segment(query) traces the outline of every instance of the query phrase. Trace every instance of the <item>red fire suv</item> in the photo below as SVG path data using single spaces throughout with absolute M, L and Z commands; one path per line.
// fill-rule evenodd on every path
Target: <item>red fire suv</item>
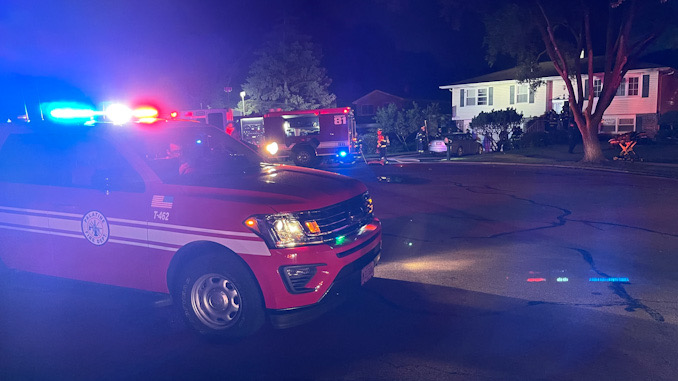
M 0 265 L 18 270 L 170 294 L 192 328 L 205 335 L 240 336 L 254 333 L 268 318 L 275 327 L 287 327 L 308 321 L 342 300 L 343 294 L 371 278 L 381 250 L 381 225 L 373 214 L 372 202 L 364 184 L 356 180 L 327 172 L 290 166 L 265 164 L 259 155 L 220 130 L 200 123 L 157 121 L 151 124 L 127 123 L 120 125 L 90 123 L 83 125 L 30 124 L 25 126 L 0 125 Z

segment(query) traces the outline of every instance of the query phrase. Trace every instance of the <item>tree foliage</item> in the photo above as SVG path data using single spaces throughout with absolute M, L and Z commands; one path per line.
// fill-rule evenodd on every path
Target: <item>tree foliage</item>
M 326 69 L 321 66 L 321 52 L 319 46 L 315 44 L 306 36 L 286 31 L 277 34 L 274 38 L 267 42 L 263 48 L 255 53 L 257 57 L 250 67 L 249 74 L 243 89 L 246 93 L 246 113 L 263 113 L 273 109 L 280 109 L 286 111 L 335 107 L 336 96 L 328 91 L 331 80 L 326 73 Z M 237 107 L 242 108 L 242 101 Z
M 418 131 L 420 127 L 427 123 L 429 127 L 429 133 L 435 132 L 437 128 L 448 124 L 451 120 L 451 116 L 442 114 L 438 103 L 431 103 L 422 109 L 415 101 L 409 108 L 402 109 L 392 103 L 384 107 L 378 108 L 376 113 L 375 120 L 386 134 L 396 137 L 397 141 L 402 145 L 404 149 L 407 149 L 407 137 Z
M 584 147 L 584 161 L 596 162 L 605 160 L 597 137 L 598 127 L 624 76 L 650 44 L 658 38 L 674 16 L 675 1 L 661 0 L 587 0 L 573 1 L 551 0 L 509 0 L 496 3 L 497 7 L 485 17 L 486 35 L 485 41 L 488 51 L 488 60 L 491 64 L 500 55 L 512 56 L 521 67 L 517 80 L 537 80 L 540 75 L 538 68 L 543 56 L 547 56 L 564 81 L 568 91 L 570 108 L 582 135 Z M 584 76 L 591 78 L 602 72 L 602 90 L 595 101 L 592 81 L 588 81 L 588 91 L 584 91 Z M 602 57 L 601 70 L 594 70 L 594 59 L 597 55 Z M 487 11 L 487 1 L 482 10 Z M 585 58 L 580 58 L 583 51 Z
M 519 113 L 513 108 L 508 108 L 505 110 L 493 110 L 490 112 L 482 112 L 472 119 L 470 126 L 476 133 L 489 137 L 491 141 L 495 141 L 502 130 L 512 131 L 514 127 L 519 127 L 523 119 L 523 115 Z

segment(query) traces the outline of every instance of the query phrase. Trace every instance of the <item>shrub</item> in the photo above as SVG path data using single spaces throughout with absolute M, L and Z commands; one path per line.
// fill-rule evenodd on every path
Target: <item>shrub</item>
M 533 131 L 531 132 L 527 132 L 522 135 L 520 141 L 520 147 L 542 147 L 550 145 L 550 137 L 548 133 L 543 131 Z
M 359 135 L 359 139 L 362 143 L 362 149 L 364 154 L 369 154 L 376 153 L 377 135 L 376 133 L 366 133 Z

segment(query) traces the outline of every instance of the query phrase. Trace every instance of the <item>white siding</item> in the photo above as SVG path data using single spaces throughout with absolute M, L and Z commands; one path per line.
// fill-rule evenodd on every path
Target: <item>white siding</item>
M 627 73 L 626 78 L 635 77 L 639 77 L 639 91 L 638 95 L 631 96 L 627 95 L 621 96 L 616 96 L 606 111 L 604 116 L 645 114 L 656 113 L 658 110 L 658 83 L 659 73 L 657 69 L 649 69 L 645 70 L 634 70 Z M 553 98 L 568 99 L 568 95 L 565 83 L 561 78 L 553 78 Z M 642 98 L 643 75 L 650 75 L 649 90 L 649 97 Z M 575 90 L 576 93 L 576 82 L 574 82 Z M 583 76 L 584 81 L 588 76 Z M 597 102 L 596 98 L 593 102 Z
M 543 80 L 552 81 L 551 94 L 547 94 L 549 87 L 545 85 L 539 87 L 535 92 L 534 103 L 510 103 L 510 87 L 520 85 L 517 81 L 512 80 L 456 85 L 450 87 L 452 104 L 452 109 L 454 110 L 453 119 L 463 123 L 466 127 L 474 117 L 483 111 L 487 112 L 509 108 L 515 108 L 518 113 L 522 113 L 524 117 L 536 117 L 544 114 L 549 104 L 548 99 L 555 100 L 567 100 L 569 96 L 563 80 L 559 77 L 550 77 Z M 633 77 L 639 77 L 638 95 L 629 96 L 627 91 L 625 96 L 616 96 L 605 114 L 604 118 L 632 118 L 640 114 L 652 114 L 658 112 L 658 91 L 659 69 L 642 69 L 627 72 L 626 78 Z M 488 88 L 493 87 L 493 105 L 485 105 L 461 106 L 461 89 L 465 92 L 470 89 L 476 90 L 477 95 L 477 88 Z M 642 98 L 643 75 L 649 75 L 649 97 Z M 583 81 L 588 77 L 583 76 Z M 575 89 L 576 93 L 576 82 L 574 82 Z
M 534 103 L 510 103 L 510 86 L 518 86 L 518 81 L 502 81 L 479 84 L 459 85 L 451 89 L 452 93 L 452 107 L 455 111 L 454 120 L 470 120 L 481 112 L 489 112 L 493 110 L 502 110 L 510 107 L 516 109 L 517 113 L 522 113 L 524 117 L 532 117 L 541 115 L 546 112 L 546 87 L 542 86 L 537 89 L 534 95 Z M 466 94 L 469 89 L 477 91 L 478 88 L 493 88 L 493 105 L 477 105 L 471 106 L 465 105 L 462 107 L 460 103 L 462 88 Z

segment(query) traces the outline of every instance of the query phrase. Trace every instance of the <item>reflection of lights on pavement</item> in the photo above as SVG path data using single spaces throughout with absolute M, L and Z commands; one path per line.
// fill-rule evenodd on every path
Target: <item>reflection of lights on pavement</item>
M 622 278 L 590 278 L 589 281 L 592 282 L 630 282 L 629 278 L 625 277 L 620 277 Z
M 528 277 L 527 282 L 544 282 L 547 280 L 544 278 L 529 278 Z
M 555 280 L 557 280 L 557 282 L 567 282 L 570 280 L 566 277 L 559 277 Z
M 410 261 L 398 264 L 402 268 L 409 271 L 447 271 L 462 270 L 471 267 L 475 261 L 470 260 L 426 259 L 420 259 L 415 261 Z

